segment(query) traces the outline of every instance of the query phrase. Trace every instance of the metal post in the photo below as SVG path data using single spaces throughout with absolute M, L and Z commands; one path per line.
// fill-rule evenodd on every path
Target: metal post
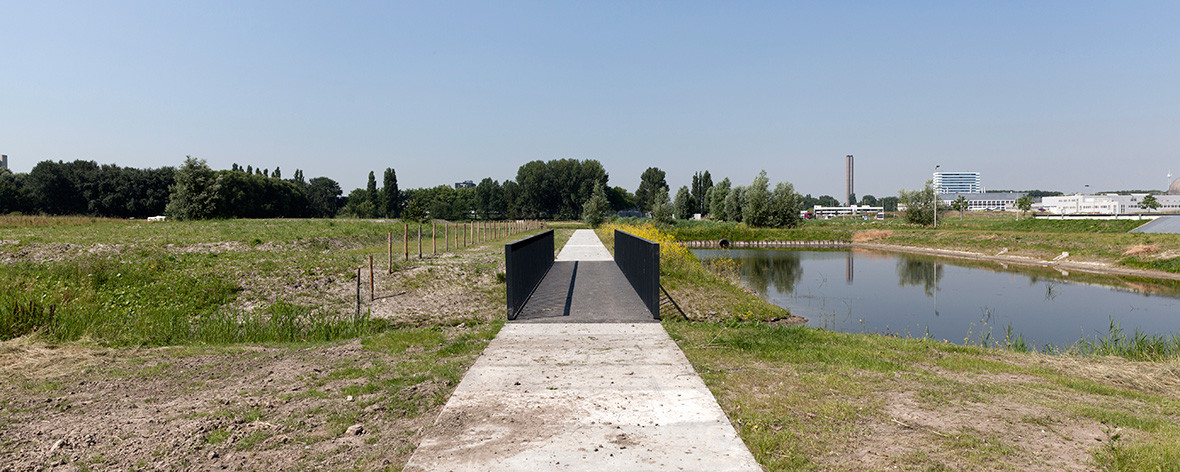
M 361 267 L 356 268 L 356 314 L 358 318 L 360 315 L 361 295 Z
M 937 187 L 934 191 L 934 211 L 933 228 L 936 229 L 937 227 L 937 209 L 940 198 L 938 195 L 938 191 Z M 936 165 L 935 169 L 936 173 L 940 166 L 941 165 Z
M 408 224 L 404 224 L 403 239 L 404 259 L 408 261 L 409 257 L 408 246 L 408 231 L 409 229 Z
M 436 228 L 436 223 L 432 220 L 432 229 L 431 233 L 432 237 L 432 253 L 437 256 L 437 251 Z
M 418 223 L 417 236 L 418 254 L 420 260 L 422 257 L 422 224 Z
M 374 273 L 373 256 L 369 254 L 369 264 L 370 286 L 370 299 L 371 301 L 375 300 L 375 292 Z
M 392 275 L 393 269 L 392 255 L 393 249 L 393 239 L 392 232 L 388 232 L 388 273 Z

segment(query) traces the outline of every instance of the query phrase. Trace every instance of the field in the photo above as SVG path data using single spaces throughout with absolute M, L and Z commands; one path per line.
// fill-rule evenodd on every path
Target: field
M 521 236 L 506 236 L 461 249 L 445 250 L 440 230 L 436 257 L 427 238 L 421 260 L 413 242 L 409 261 L 400 254 L 402 223 L 352 220 L 247 220 L 154 223 L 83 218 L 0 217 L 0 276 L 18 288 L 0 292 L 0 462 L 13 470 L 273 469 L 400 470 L 459 380 L 503 323 L 503 243 Z M 1174 354 L 1139 362 L 1132 351 L 1115 349 L 1047 355 L 875 335 L 834 333 L 790 324 L 798 319 L 735 285 L 734 268 L 723 263 L 702 266 L 690 253 L 665 243 L 661 280 L 692 322 L 666 306 L 663 323 L 701 375 L 763 467 L 774 470 L 1180 470 L 1180 363 Z M 1010 240 L 1085 239 L 1144 242 L 1121 227 L 1088 227 L 966 218 L 957 229 L 949 223 L 931 238 L 945 244 L 968 235 L 994 234 Z M 906 245 L 929 232 L 892 222 L 818 222 L 801 230 L 753 230 L 768 240 L 809 233 L 813 239 L 853 238 L 866 231 L 884 229 Z M 680 230 L 629 226 L 623 228 L 665 242 Z M 556 231 L 559 249 L 578 224 L 559 224 Z M 375 298 L 368 291 L 368 256 L 375 256 Z M 397 244 L 390 274 L 387 241 L 390 231 Z M 1171 250 L 1173 241 L 1150 237 L 1160 248 L 1154 257 Z M 361 267 L 361 316 L 356 315 L 357 269 Z M 610 248 L 610 227 L 598 231 Z M 731 231 L 719 224 L 696 231 Z
M 402 254 L 403 225 L 396 222 L 344 220 L 242 220 L 158 223 L 82 218 L 0 217 L 0 277 L 8 285 L 0 297 L 0 442 L 0 464 L 17 471 L 59 466 L 66 470 L 229 468 L 399 469 L 470 364 L 502 325 L 504 298 L 502 245 L 510 236 L 456 250 L 446 251 L 441 229 L 437 234 L 440 255 L 434 256 L 428 236 L 419 260 L 414 227 L 410 260 Z M 375 300 L 370 300 L 367 260 L 376 256 Z M 398 245 L 390 274 L 387 238 L 391 230 Z M 361 314 L 357 316 L 357 268 L 361 266 Z

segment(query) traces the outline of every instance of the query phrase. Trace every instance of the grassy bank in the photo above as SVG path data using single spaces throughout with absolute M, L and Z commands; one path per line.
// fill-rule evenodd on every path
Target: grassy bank
M 712 310 L 711 322 L 685 322 L 665 314 L 664 326 L 683 349 L 762 466 L 769 471 L 820 470 L 1111 470 L 1180 470 L 1180 364 L 1169 340 L 1159 343 L 1119 331 L 1051 355 L 1023 352 L 1017 338 L 996 341 L 1003 349 L 867 334 L 842 334 L 814 328 L 753 321 L 781 317 L 744 300 L 758 299 L 757 295 L 735 288 L 724 267 L 706 267 L 680 256 L 663 254 L 662 283 L 680 287 L 677 299 L 690 312 Z M 624 228 L 654 240 L 670 240 L 676 229 L 663 232 L 649 228 Z M 851 234 L 862 223 L 846 222 L 828 225 Z M 1057 227 L 1058 234 L 1072 234 L 1073 228 Z
M 596 233 L 607 248 L 612 251 L 614 247 L 614 230 L 618 229 L 660 243 L 660 283 L 684 310 L 689 319 L 700 321 L 711 320 L 754 320 L 784 322 L 801 322 L 787 311 L 758 297 L 736 284 L 736 267 L 716 267 L 712 270 L 706 270 L 688 250 L 676 244 L 669 233 L 650 226 L 611 224 L 597 229 Z M 661 318 L 680 317 L 680 313 L 670 306 L 661 308 Z
M 1023 354 L 922 340 L 835 333 L 812 328 L 770 326 L 763 323 L 689 323 L 666 320 L 664 324 L 706 382 L 760 463 L 768 470 L 882 470 L 896 467 L 907 470 L 1180 470 L 1180 363 L 1135 363 L 1119 359 Z

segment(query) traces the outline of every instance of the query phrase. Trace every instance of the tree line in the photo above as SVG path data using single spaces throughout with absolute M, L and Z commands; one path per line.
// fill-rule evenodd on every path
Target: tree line
M 609 207 L 615 211 L 634 208 L 635 197 L 622 187 L 606 187 L 609 176 L 598 160 L 555 159 L 547 161 L 535 160 L 519 166 L 515 180 L 498 181 L 489 177 L 482 179 L 474 188 L 457 188 L 447 185 L 399 191 L 392 169 L 387 169 L 384 185 L 378 190 L 375 174 L 370 171 L 367 188 L 352 190 L 346 199 L 343 214 L 354 217 L 369 218 L 387 217 L 414 220 L 433 218 L 452 220 L 483 219 L 578 219 L 596 186 L 607 188 Z
M 13 212 L 53 215 L 85 215 L 122 218 L 142 218 L 167 214 L 180 218 L 262 218 L 285 217 L 331 217 L 338 214 L 340 187 L 334 180 L 323 176 L 306 181 L 301 170 L 296 170 L 292 179 L 281 179 L 281 169 L 255 171 L 252 166 L 241 168 L 235 163 L 231 170 L 211 170 L 204 161 L 188 158 L 180 168 L 167 167 L 142 169 L 78 160 L 71 162 L 40 161 L 29 173 L 14 173 L 7 169 L 0 169 L 0 215 Z
M 798 195 L 791 184 L 783 181 L 772 187 L 763 170 L 749 186 L 734 186 L 728 177 L 715 184 L 709 170 L 694 173 L 691 184 L 680 187 L 672 199 L 664 170 L 652 166 L 644 171 L 635 193 L 609 183 L 609 175 L 598 160 L 559 159 L 527 162 L 518 168 L 515 179 L 500 181 L 485 177 L 474 188 L 454 188 L 448 185 L 400 190 L 395 169 L 386 167 L 379 182 L 377 172 L 369 172 L 366 187 L 352 190 L 345 197 L 337 181 L 326 177 L 305 178 L 301 169 L 285 180 L 281 170 L 234 164 L 227 170 L 214 170 L 203 160 L 188 157 L 179 168 L 140 169 L 98 164 L 91 161 L 41 161 L 27 174 L 0 169 L 0 213 L 18 212 L 57 215 L 81 214 L 135 219 L 164 214 L 181 219 L 228 218 L 318 217 L 401 218 L 415 220 L 434 218 L 453 220 L 482 219 L 576 219 L 590 216 L 602 220 L 616 213 L 631 210 L 663 222 L 700 216 L 721 221 L 743 222 L 752 226 L 792 226 L 798 223 L 799 211 L 816 205 L 835 206 L 839 204 L 832 196 Z M 879 199 L 865 194 L 860 205 L 885 205 L 887 210 L 896 210 L 897 196 Z

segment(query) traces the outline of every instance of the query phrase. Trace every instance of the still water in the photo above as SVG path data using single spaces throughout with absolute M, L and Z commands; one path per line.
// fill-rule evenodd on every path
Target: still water
M 1049 344 L 1064 348 L 1079 340 L 1107 334 L 1112 317 L 1129 334 L 1137 328 L 1149 334 L 1171 334 L 1180 332 L 1180 291 L 1175 284 L 1058 271 L 1050 268 L 1019 269 L 998 264 L 948 260 L 922 256 L 855 250 L 808 251 L 764 249 L 692 250 L 703 261 L 726 257 L 735 260 L 740 281 L 765 299 L 808 319 L 808 325 L 837 331 L 889 333 L 951 341 L 977 343 L 990 331 L 992 341 L 1003 341 L 1007 327 L 1038 348 Z

